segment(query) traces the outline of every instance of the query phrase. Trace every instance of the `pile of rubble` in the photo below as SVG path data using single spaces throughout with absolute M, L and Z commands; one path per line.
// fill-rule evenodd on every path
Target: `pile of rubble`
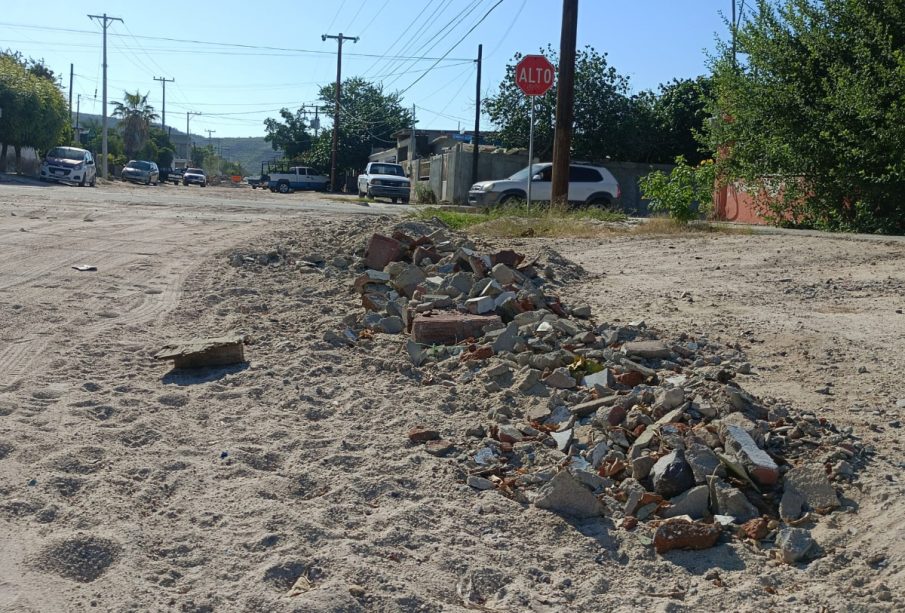
M 762 401 L 745 392 L 737 381 L 752 372 L 739 347 L 727 347 L 684 336 L 668 341 L 657 339 L 641 321 L 621 326 L 594 322 L 589 305 L 566 306 L 550 290 L 557 270 L 510 250 L 484 254 L 441 229 L 415 238 L 397 229 L 391 236 L 371 235 L 354 286 L 366 311 L 360 323 L 372 333 L 410 334 L 406 347 L 415 367 L 435 365 L 464 371 L 458 381 L 483 386 L 483 392 L 501 397 L 487 424 L 475 425 L 456 443 L 441 439 L 440 432 L 427 427 L 413 429 L 408 437 L 434 455 L 456 455 L 466 484 L 478 490 L 497 489 L 517 500 L 579 520 L 606 515 L 628 531 L 645 521 L 654 531 L 652 543 L 660 553 L 677 548 L 700 549 L 714 546 L 722 536 L 775 541 L 777 556 L 788 563 L 810 560 L 822 553 L 802 524 L 841 506 L 837 487 L 852 478 L 862 452 L 850 431 L 842 432 L 813 414 L 794 414 L 778 401 Z

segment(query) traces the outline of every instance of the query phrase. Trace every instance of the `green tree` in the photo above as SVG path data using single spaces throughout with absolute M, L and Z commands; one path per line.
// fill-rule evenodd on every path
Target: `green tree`
M 148 103 L 148 94 L 142 95 L 137 91 L 133 93 L 125 92 L 123 102 L 115 102 L 112 115 L 121 119 L 119 127 L 122 133 L 126 156 L 131 158 L 137 155 L 145 146 L 149 140 L 151 122 L 158 117 L 153 108 Z
M 403 107 L 399 93 L 386 93 L 381 86 L 356 77 L 343 80 L 341 94 L 341 119 L 338 143 L 337 165 L 340 171 L 357 171 L 363 169 L 373 149 L 390 147 L 396 144 L 395 134 L 400 130 L 411 127 L 412 113 Z M 305 163 L 324 172 L 330 168 L 332 151 L 332 129 L 323 129 L 317 138 L 311 139 L 307 148 L 301 159 Z M 319 99 L 326 105 L 334 105 L 335 83 L 320 88 Z M 284 111 L 283 116 L 288 121 L 287 115 L 294 118 L 302 117 L 299 111 L 293 116 Z M 295 158 L 284 145 L 287 158 Z
M 744 180 L 764 213 L 776 223 L 792 223 L 835 230 L 905 233 L 905 122 L 901 121 L 905 110 L 905 5 L 899 0 L 758 0 L 756 15 L 740 29 L 736 38 L 742 60 L 737 65 L 726 48 L 713 60 L 715 96 L 713 114 L 716 118 L 705 130 L 710 147 L 721 152 L 719 159 L 724 177 Z
M 23 147 L 32 147 L 41 153 L 62 142 L 67 138 L 69 115 L 64 97 L 53 81 L 33 70 L 16 54 L 2 53 L 0 57 L 0 108 L 4 109 L 0 120 L 0 140 L 3 144 L 0 153 L 0 161 L 4 171 L 8 147 L 12 146 L 15 150 L 17 171 L 21 171 L 21 153 Z
M 282 150 L 288 159 L 299 159 L 301 155 L 310 149 L 312 138 L 308 131 L 308 126 L 304 108 L 300 108 L 294 114 L 284 107 L 280 112 L 283 122 L 268 117 L 264 122 L 266 132 L 265 141 L 270 142 L 274 151 Z

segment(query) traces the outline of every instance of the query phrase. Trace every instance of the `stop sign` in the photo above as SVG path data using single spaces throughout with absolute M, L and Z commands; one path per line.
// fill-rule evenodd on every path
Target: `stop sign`
M 516 84 L 527 96 L 537 96 L 545 94 L 553 85 L 555 77 L 555 67 L 542 55 L 526 55 L 517 65 L 515 71 Z

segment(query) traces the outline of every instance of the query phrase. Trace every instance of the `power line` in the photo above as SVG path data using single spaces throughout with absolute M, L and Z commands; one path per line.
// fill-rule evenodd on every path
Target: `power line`
M 501 4 L 506 0 L 498 0 L 465 34 L 455 43 L 443 57 L 444 57 L 453 51 L 457 46 L 463 42 L 466 37 L 470 34 Z M 406 88 L 399 93 L 399 95 L 403 95 L 428 74 L 439 62 L 439 61 L 433 65 Z
M 136 39 L 214 46 L 229 48 L 275 51 L 293 54 L 307 54 L 319 56 L 332 55 L 329 51 L 294 48 L 278 47 L 209 41 L 140 35 L 130 35 Z M 5 22 L 0 22 L 0 26 L 75 33 L 82 34 L 96 34 L 96 32 L 72 28 L 64 28 L 45 26 L 38 26 Z M 411 61 L 415 60 L 426 61 L 435 61 L 437 57 L 419 56 L 400 56 L 391 56 L 390 59 Z M 379 54 L 367 53 L 350 53 L 344 54 L 349 57 L 378 58 L 385 57 Z M 174 52 L 178 53 L 183 51 L 170 48 L 150 48 L 157 52 Z M 110 33 L 110 37 L 128 37 L 124 34 Z M 463 61 L 469 58 L 447 58 L 451 61 Z M 193 53 L 205 53 L 197 50 Z

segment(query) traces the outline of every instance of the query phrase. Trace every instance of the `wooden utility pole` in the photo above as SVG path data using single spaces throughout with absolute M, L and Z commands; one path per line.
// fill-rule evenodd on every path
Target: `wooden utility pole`
M 411 179 L 413 184 L 419 180 L 420 169 L 416 169 L 415 164 L 417 153 L 416 118 L 416 107 L 413 103 L 412 114 L 412 118 L 409 153 L 409 162 Z
M 74 140 L 73 136 L 72 117 L 72 105 L 73 87 L 74 69 L 74 65 L 72 62 L 70 65 L 70 73 L 69 88 L 68 101 L 70 136 L 70 143 Z
M 359 37 L 344 36 L 342 32 L 337 35 L 322 35 L 322 41 L 329 39 L 335 39 L 338 43 L 337 66 L 337 73 L 335 87 L 335 101 L 332 143 L 331 170 L 330 181 L 332 190 L 336 192 L 337 158 L 340 116 L 341 84 L 342 51 L 343 41 L 350 40 L 354 43 L 358 43 Z
M 108 178 L 108 132 L 107 99 L 107 29 L 110 22 L 117 21 L 124 23 L 121 18 L 109 17 L 105 13 L 102 15 L 87 15 L 91 19 L 97 19 L 101 21 L 103 32 L 103 58 L 102 62 L 103 70 L 102 118 L 102 175 L 105 180 Z
M 578 0 L 563 0 L 563 11 L 561 32 L 559 74 L 558 81 L 551 192 L 553 205 L 568 206 L 569 170 L 572 128 L 574 119 L 574 87 L 578 9 Z
M 476 97 L 475 122 L 473 139 L 472 140 L 473 149 L 472 160 L 472 183 L 478 182 L 479 147 L 480 143 L 480 125 L 481 103 L 481 88 L 482 66 L 482 45 L 479 43 L 477 60 Z
M 186 111 L 186 143 L 185 158 L 190 161 L 191 160 L 190 145 L 191 140 L 190 133 L 190 117 L 194 115 L 200 115 L 203 113 L 197 112 Z
M 163 96 L 162 101 L 162 105 L 161 124 L 164 129 L 166 128 L 166 117 L 165 113 L 166 103 L 166 83 L 175 81 L 174 77 L 169 79 L 162 77 L 153 77 L 153 80 L 161 82 L 163 90 L 162 93 Z

